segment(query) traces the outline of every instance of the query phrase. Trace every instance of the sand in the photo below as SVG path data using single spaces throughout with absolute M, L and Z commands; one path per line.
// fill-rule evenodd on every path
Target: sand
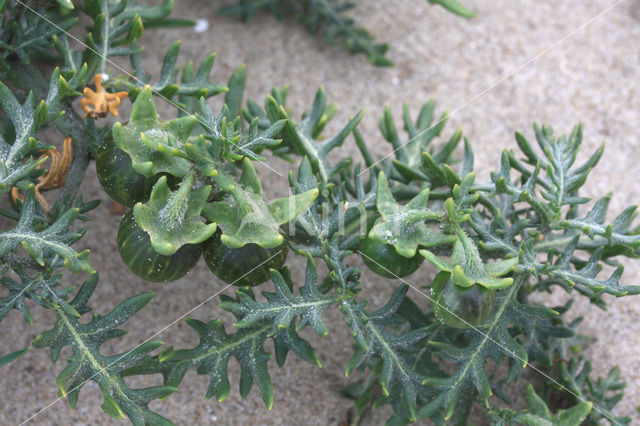
M 182 39 L 181 62 L 202 60 L 207 53 L 218 52 L 212 80 L 224 83 L 234 68 L 244 62 L 248 69 L 247 96 L 261 103 L 272 86 L 290 85 L 289 103 L 297 115 L 309 107 L 318 86 L 325 87 L 330 102 L 337 102 L 339 110 L 327 133 L 334 131 L 361 108 L 367 110 L 360 128 L 375 153 L 382 156 L 390 150 L 377 131 L 377 121 L 387 104 L 398 119 L 405 101 L 414 113 L 427 99 L 436 98 L 439 111 L 452 111 L 445 136 L 461 126 L 474 147 L 479 180 L 497 167 L 502 149 L 516 149 L 513 134 L 517 129 L 532 137 L 532 122 L 552 124 L 558 133 L 568 133 L 576 122 L 584 123 L 583 159 L 603 141 L 608 144 L 603 158 L 585 187 L 588 196 L 598 197 L 615 190 L 610 217 L 640 199 L 640 189 L 633 180 L 640 174 L 640 3 L 635 0 L 553 1 L 465 0 L 479 15 L 471 21 L 459 19 L 423 1 L 408 0 L 360 2 L 355 12 L 360 23 L 391 44 L 389 55 L 397 64 L 392 68 L 374 68 L 361 56 L 352 57 L 341 48 L 330 48 L 291 22 L 280 23 L 268 16 L 259 16 L 247 25 L 219 16 L 209 2 L 178 0 L 174 16 L 207 19 L 212 27 L 202 34 L 189 29 L 146 33 L 143 40 L 147 70 L 156 70 L 165 49 L 176 39 Z M 322 339 L 307 330 L 304 334 L 314 345 L 324 366 L 321 370 L 291 356 L 282 370 L 270 362 L 275 398 L 274 410 L 266 410 L 255 388 L 245 402 L 238 396 L 238 363 L 230 362 L 231 394 L 224 403 L 204 399 L 207 380 L 189 371 L 179 391 L 163 402 L 153 402 L 151 408 L 181 424 L 332 424 L 343 424 L 353 403 L 338 392 L 346 382 L 343 368 L 351 353 L 350 334 L 337 310 L 328 309 L 324 316 L 331 333 Z M 84 185 L 85 199 L 103 199 L 102 205 L 91 214 L 96 218 L 79 247 L 92 249 L 91 262 L 101 272 L 101 283 L 90 304 L 103 314 L 125 298 L 143 291 L 156 291 L 155 299 L 125 328 L 131 332 L 104 352 L 124 351 L 176 319 L 224 286 L 208 272 L 202 261 L 185 279 L 166 285 L 146 283 L 127 272 L 117 253 L 114 234 L 121 217 L 110 213 L 110 203 L 98 185 L 92 167 Z M 101 412 L 102 397 L 96 384 L 86 383 L 74 412 L 64 400 L 57 401 L 56 377 L 70 353 L 67 348 L 53 368 L 46 350 L 34 350 L 0 372 L 0 424 L 19 423 L 50 404 L 32 423 L 45 425 L 117 423 Z M 574 313 L 586 317 L 579 331 L 594 337 L 586 352 L 599 375 L 618 364 L 627 383 L 626 397 L 614 412 L 640 418 L 635 409 L 640 403 L 640 298 L 610 299 L 607 313 L 579 300 Z M 27 326 L 15 311 L 2 322 L 2 354 L 23 347 L 53 322 L 50 313 L 33 308 L 34 327 Z M 363 273 L 363 285 L 371 306 L 379 306 L 397 284 Z M 192 347 L 198 340 L 182 320 L 155 337 L 178 347 Z M 230 325 L 230 319 L 212 299 L 188 315 L 203 320 L 221 317 Z M 283 179 L 266 168 L 259 170 L 272 194 L 284 195 Z M 638 262 L 629 262 L 623 278 L 627 284 L 635 284 L 640 273 Z M 409 281 L 417 286 L 427 281 L 428 271 L 413 275 Z M 367 422 L 381 425 L 389 412 L 384 408 Z M 350 137 L 342 152 L 356 154 L 355 144 Z M 285 170 L 285 163 L 269 160 L 275 170 Z M 135 385 L 160 383 L 157 376 Z M 300 263 L 294 263 L 294 276 L 301 277 Z M 482 416 L 475 423 L 484 424 Z

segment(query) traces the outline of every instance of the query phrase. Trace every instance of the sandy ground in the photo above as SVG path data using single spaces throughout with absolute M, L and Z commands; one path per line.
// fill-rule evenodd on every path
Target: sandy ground
M 339 104 L 336 122 L 328 130 L 335 130 L 363 106 L 367 111 L 360 128 L 377 155 L 390 152 L 375 128 L 386 103 L 398 119 L 403 101 L 415 112 L 430 98 L 438 100 L 438 111 L 449 109 L 452 113 L 446 136 L 461 125 L 474 146 L 480 180 L 497 167 L 501 150 L 515 148 L 513 133 L 517 129 L 532 137 L 533 121 L 551 123 L 558 133 L 569 132 L 578 121 L 585 124 L 584 156 L 606 140 L 606 153 L 586 187 L 589 196 L 601 196 L 612 190 L 611 217 L 640 198 L 640 189 L 633 180 L 640 174 L 640 3 L 636 0 L 551 1 L 531 0 L 465 0 L 479 15 L 468 23 L 422 1 L 408 0 L 361 2 L 356 11 L 360 23 L 391 44 L 390 57 L 397 62 L 394 68 L 374 68 L 361 56 L 353 57 L 340 48 L 330 48 L 292 23 L 284 24 L 262 15 L 247 25 L 217 15 L 216 8 L 198 0 L 178 1 L 175 16 L 207 19 L 212 28 L 198 35 L 190 29 L 145 34 L 147 70 L 158 70 L 159 59 L 173 40 L 182 39 L 182 63 L 191 58 L 199 62 L 207 53 L 218 52 L 213 81 L 224 83 L 234 68 L 244 62 L 248 68 L 247 95 L 260 102 L 272 86 L 291 85 L 289 104 L 299 113 L 311 104 L 316 87 L 324 85 L 330 100 Z M 238 395 L 238 367 L 234 360 L 229 367 L 233 390 L 224 404 L 205 400 L 206 379 L 190 371 L 179 391 L 164 402 L 154 402 L 151 407 L 180 424 L 342 424 L 352 403 L 338 392 L 345 383 L 343 368 L 351 353 L 350 336 L 339 313 L 329 309 L 324 316 L 332 332 L 323 340 L 307 332 L 325 367 L 320 370 L 291 356 L 282 370 L 271 362 L 275 401 L 274 410 L 267 412 L 255 388 L 245 402 Z M 155 290 L 157 296 L 126 328 L 131 332 L 107 350 L 111 353 L 132 347 L 223 287 L 201 263 L 188 277 L 168 285 L 146 284 L 126 270 L 117 253 L 114 234 L 120 218 L 111 214 L 106 195 L 99 188 L 92 168 L 84 186 L 85 199 L 103 199 L 103 204 L 93 213 L 97 220 L 79 246 L 92 249 L 91 263 L 101 272 L 101 283 L 91 303 L 103 314 L 125 298 L 143 291 Z M 31 422 L 46 425 L 116 423 L 101 412 L 102 397 L 95 383 L 85 384 L 76 411 L 70 410 L 66 401 L 57 401 L 56 376 L 70 352 L 66 350 L 53 368 L 47 351 L 35 350 L 0 372 L 0 424 L 19 423 L 48 405 L 54 403 Z M 635 410 L 640 403 L 640 298 L 610 299 L 610 309 L 605 313 L 580 300 L 575 313 L 586 317 L 580 332 L 596 337 L 586 352 L 600 375 L 618 364 L 628 385 L 625 398 L 615 412 L 640 418 Z M 52 316 L 33 308 L 35 327 L 29 328 L 14 311 L 2 324 L 2 354 L 29 344 L 33 337 L 50 326 Z M 198 339 L 182 320 L 156 337 L 179 347 L 192 347 Z M 378 307 L 396 284 L 364 273 L 363 280 L 370 303 Z M 228 320 L 211 299 L 188 316 L 206 320 L 220 316 Z M 260 172 L 274 194 L 283 194 L 282 179 L 265 168 Z M 637 261 L 626 268 L 623 281 L 635 285 L 640 272 Z M 368 422 L 380 425 L 388 415 L 384 410 Z M 412 276 L 410 282 L 418 284 L 426 280 L 427 271 Z M 344 150 L 356 154 L 355 145 L 350 138 Z M 279 170 L 286 166 L 274 160 L 269 163 Z M 294 275 L 301 277 L 300 265 L 294 264 Z M 145 385 L 160 382 L 154 376 Z

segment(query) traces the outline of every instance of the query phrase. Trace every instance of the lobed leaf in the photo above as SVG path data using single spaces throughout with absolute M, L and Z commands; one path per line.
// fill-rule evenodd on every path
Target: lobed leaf
M 1 232 L 0 249 L 0 258 L 11 252 L 15 252 L 19 245 L 41 266 L 50 265 L 55 261 L 57 255 L 64 259 L 64 266 L 72 272 L 85 272 L 91 274 L 95 273 L 87 258 L 90 250 L 85 250 L 79 253 L 72 249 L 70 245 L 79 239 L 83 233 L 73 232 L 69 229 L 79 212 L 79 208 L 72 208 L 67 210 L 54 222 L 44 230 L 38 231 L 34 228 L 35 204 L 35 198 L 33 189 L 27 192 L 20 219 L 16 227 L 11 230 Z
M 310 205 L 318 195 L 318 189 L 312 189 L 303 193 L 276 200 L 267 205 L 262 194 L 262 187 L 254 167 L 249 159 L 245 158 L 242 163 L 242 174 L 237 184 L 223 173 L 218 174 L 214 177 L 220 188 L 226 190 L 230 195 L 226 200 L 210 203 L 204 206 L 202 213 L 209 221 L 217 223 L 222 231 L 221 241 L 231 248 L 237 248 L 249 243 L 254 243 L 266 248 L 277 247 L 283 243 L 284 238 L 280 233 L 280 225 L 290 220 Z
M 143 230 L 149 234 L 152 248 L 161 255 L 171 256 L 185 244 L 198 244 L 206 240 L 214 234 L 217 228 L 216 223 L 205 224 L 201 221 L 200 214 L 212 189 L 208 184 L 194 191 L 195 176 L 189 175 L 180 185 L 178 189 L 172 192 L 168 186 L 166 176 L 162 176 L 153 187 L 149 200 L 145 203 L 137 203 L 134 207 L 134 214 L 136 222 Z
M 325 336 L 329 333 L 327 327 L 321 317 L 321 312 L 327 307 L 338 302 L 338 298 L 324 296 L 317 290 L 317 274 L 315 264 L 309 255 L 308 257 L 305 284 L 300 290 L 300 296 L 294 295 L 290 284 L 277 270 L 270 270 L 271 278 L 275 288 L 275 293 L 262 292 L 267 299 L 266 303 L 258 302 L 242 289 L 236 291 L 237 301 L 230 300 L 220 303 L 222 308 L 231 312 L 242 319 L 234 324 L 238 329 L 247 328 L 266 321 L 273 324 L 272 336 L 281 329 L 286 329 L 295 324 L 296 318 L 300 316 L 301 320 L 299 329 L 309 324 L 320 336 Z
M 104 316 L 95 314 L 87 324 L 79 322 L 79 316 L 72 315 L 65 309 L 53 308 L 57 319 L 53 328 L 38 335 L 33 342 L 33 346 L 37 348 L 50 347 L 52 360 L 56 362 L 63 347 L 70 346 L 73 354 L 67 360 L 67 364 L 56 380 L 61 396 L 67 398 L 71 407 L 75 409 L 81 388 L 90 379 L 98 384 L 104 396 L 103 411 L 117 418 L 128 418 L 134 425 L 153 424 L 172 424 L 169 420 L 149 410 L 148 405 L 152 400 L 166 397 L 177 389 L 170 386 L 156 386 L 139 389 L 132 389 L 126 385 L 121 375 L 124 370 L 140 363 L 144 363 L 149 357 L 148 353 L 161 346 L 163 342 L 147 341 L 128 351 L 117 355 L 105 356 L 100 352 L 101 346 L 107 341 L 121 336 L 127 332 L 117 328 L 145 306 L 153 298 L 153 293 L 144 293 L 125 300 Z M 77 311 L 85 312 L 87 301 L 97 282 L 97 278 L 84 284 L 70 305 Z
M 399 254 L 407 258 L 415 256 L 419 246 L 426 247 L 438 246 L 451 243 L 456 239 L 452 236 L 442 234 L 428 227 L 426 221 L 439 221 L 443 219 L 443 215 L 427 208 L 429 189 L 424 189 L 404 206 L 400 206 L 394 198 L 384 172 L 379 173 L 377 183 L 377 195 L 376 204 L 382 219 L 369 231 L 369 237 L 381 243 L 393 245 Z
M 152 97 L 152 92 L 150 86 L 146 86 L 140 93 L 133 104 L 130 122 L 126 125 L 116 122 L 113 127 L 114 143 L 131 157 L 132 165 L 137 172 L 145 176 L 150 177 L 158 173 L 167 172 L 178 177 L 186 177 L 191 169 L 191 164 L 181 153 L 185 143 L 196 123 L 196 119 L 192 116 L 183 117 L 164 122 L 159 119 Z

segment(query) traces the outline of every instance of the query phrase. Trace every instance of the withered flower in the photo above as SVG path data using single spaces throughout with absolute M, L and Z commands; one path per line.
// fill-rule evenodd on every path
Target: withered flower
M 91 117 L 95 119 L 98 118 L 105 118 L 109 112 L 114 116 L 118 116 L 118 108 L 121 102 L 121 99 L 127 97 L 128 93 L 124 91 L 113 93 L 109 93 L 103 88 L 100 74 L 95 74 L 94 81 L 96 90 L 95 92 L 88 87 L 84 88 L 83 93 L 85 97 L 81 101 L 81 107 L 85 113 L 84 118 Z
M 67 175 L 70 169 L 72 158 L 72 139 L 68 137 L 64 139 L 62 154 L 55 148 L 41 151 L 40 159 L 48 156 L 51 161 L 51 166 L 48 172 L 38 177 L 38 182 L 35 187 L 35 196 L 45 211 L 51 211 L 46 199 L 42 196 L 41 192 L 59 188 L 65 184 Z M 14 187 L 11 192 L 11 196 L 15 204 L 19 200 L 24 202 L 24 196 L 20 194 L 18 188 Z M 41 168 L 42 164 L 37 167 Z

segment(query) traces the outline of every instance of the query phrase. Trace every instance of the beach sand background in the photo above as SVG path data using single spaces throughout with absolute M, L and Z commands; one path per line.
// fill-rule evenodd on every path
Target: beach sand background
M 358 110 L 366 108 L 360 128 L 375 155 L 384 155 L 391 150 L 377 131 L 377 122 L 387 104 L 400 124 L 402 103 L 406 102 L 415 116 L 421 105 L 432 98 L 437 99 L 437 114 L 449 109 L 451 116 L 443 135 L 447 137 L 460 125 L 473 145 L 479 181 L 498 167 L 502 149 L 515 149 L 514 133 L 517 129 L 533 140 L 532 122 L 552 124 L 557 133 L 567 133 L 579 122 L 585 123 L 582 161 L 605 140 L 605 154 L 585 186 L 587 196 L 600 197 L 613 190 L 610 218 L 640 199 L 640 188 L 635 182 L 640 173 L 640 2 L 633 0 L 554 1 L 528 0 L 464 0 L 478 15 L 468 22 L 424 1 L 408 0 L 359 2 L 352 15 L 381 40 L 392 44 L 388 56 L 397 63 L 393 68 L 375 68 L 362 56 L 352 56 L 340 47 L 329 47 L 319 38 L 314 38 L 293 22 L 281 22 L 262 14 L 246 25 L 217 13 L 218 2 L 178 0 L 173 17 L 208 20 L 210 28 L 201 34 L 189 29 L 146 32 L 142 40 L 146 68 L 157 76 L 162 55 L 174 40 L 182 39 L 180 65 L 191 59 L 198 63 L 210 52 L 218 52 L 212 80 L 223 84 L 237 65 L 248 65 L 247 97 L 260 102 L 273 86 L 290 85 L 288 103 L 297 115 L 309 109 L 318 86 L 325 87 L 329 101 L 338 103 L 338 111 L 326 134 L 337 131 Z M 324 315 L 331 334 L 321 339 L 308 329 L 302 334 L 311 340 L 324 366 L 321 370 L 291 355 L 282 369 L 270 362 L 275 398 L 274 409 L 268 412 L 255 388 L 245 402 L 238 393 L 239 369 L 235 359 L 229 363 L 232 392 L 224 403 L 204 399 L 208 379 L 189 371 L 179 391 L 163 402 L 155 401 L 150 407 L 180 424 L 339 425 L 346 420 L 353 401 L 342 396 L 339 389 L 347 383 L 343 367 L 351 355 L 350 333 L 338 311 L 329 308 Z M 115 234 L 120 218 L 110 212 L 111 203 L 98 185 L 92 165 L 83 188 L 85 199 L 102 199 L 102 205 L 91 214 L 96 218 L 77 248 L 91 248 L 91 262 L 101 275 L 101 282 L 89 304 L 104 314 L 125 298 L 144 291 L 155 291 L 157 296 L 125 327 L 130 333 L 104 349 L 109 355 L 132 347 L 224 287 L 201 262 L 187 277 L 168 285 L 146 283 L 129 273 L 117 254 Z M 579 299 L 572 315 L 586 317 L 579 331 L 594 338 L 585 353 L 600 376 L 618 364 L 627 383 L 626 396 L 615 411 L 640 421 L 636 408 L 640 403 L 640 299 L 632 297 L 621 299 L 608 298 L 609 310 L 604 312 Z M 18 424 L 57 399 L 56 375 L 64 368 L 68 347 L 53 368 L 47 350 L 34 350 L 0 372 L 0 424 Z M 85 384 L 75 412 L 61 399 L 30 422 L 45 425 L 88 424 L 121 424 L 101 412 L 102 397 L 96 383 Z M 2 323 L 2 354 L 25 346 L 40 332 L 51 327 L 53 316 L 33 307 L 34 326 L 29 328 L 14 310 Z M 397 284 L 364 271 L 362 282 L 371 307 L 381 306 Z M 154 338 L 182 348 L 195 346 L 198 338 L 182 319 Z M 275 197 L 286 194 L 286 180 L 265 168 L 259 168 L 268 192 Z M 203 320 L 221 317 L 230 325 L 231 317 L 220 310 L 213 299 L 188 315 Z M 625 284 L 638 284 L 639 262 L 629 262 L 623 277 Z M 415 286 L 428 282 L 433 272 L 425 268 L 408 279 Z M 365 421 L 369 424 L 382 424 L 388 416 L 388 406 Z M 341 152 L 358 156 L 355 144 L 350 137 Z M 136 385 L 159 384 L 158 376 L 129 382 Z M 268 164 L 282 173 L 289 165 L 272 158 Z M 303 277 L 302 264 L 292 263 L 294 277 Z M 547 303 L 560 303 L 563 294 L 546 297 Z M 218 109 L 221 99 L 213 99 L 211 105 Z M 479 416 L 474 423 L 485 424 L 487 419 Z M 169 114 L 165 104 L 159 111 Z

